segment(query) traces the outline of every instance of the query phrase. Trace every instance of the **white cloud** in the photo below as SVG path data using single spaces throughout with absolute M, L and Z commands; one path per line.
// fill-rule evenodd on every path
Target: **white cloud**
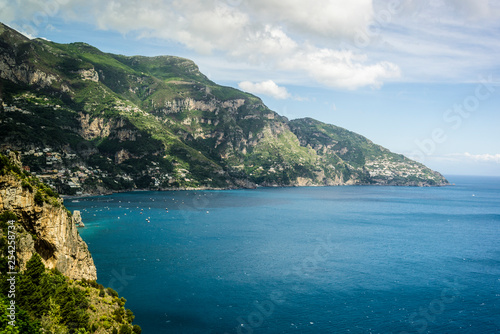
M 15 0 L 5 6 L 16 11 L 15 16 L 30 20 L 41 12 L 49 23 L 50 17 L 58 15 L 68 19 L 89 22 L 104 30 L 113 30 L 141 38 L 159 38 L 178 43 L 201 54 L 221 56 L 227 60 L 243 62 L 308 78 L 329 86 L 352 89 L 364 86 L 380 86 L 385 79 L 397 77 L 400 71 L 395 64 L 383 61 L 369 62 L 367 55 L 355 56 L 350 52 L 338 51 L 338 42 L 342 39 L 351 39 L 361 29 L 365 29 L 373 18 L 372 0 L 313 0 L 306 2 L 299 0 L 254 0 L 250 1 L 228 0 L 121 0 L 102 1 L 98 0 L 54 0 L 57 6 L 49 8 L 36 0 L 25 0 L 34 3 L 31 7 L 20 6 Z
M 395 63 L 401 68 L 405 81 L 436 82 L 470 82 L 476 80 L 479 74 L 498 70 L 498 62 L 494 55 L 500 53 L 500 46 L 497 42 L 496 36 L 500 25 L 500 1 L 482 0 L 398 0 L 399 6 L 380 23 L 375 20 L 373 29 L 381 33 L 369 35 L 368 47 L 362 48 L 374 60 L 378 59 Z M 388 1 L 374 0 L 374 18 L 379 17 L 388 10 Z
M 428 166 L 443 173 L 453 175 L 493 175 L 500 176 L 500 154 L 474 154 L 467 152 L 463 153 L 455 153 L 440 155 L 427 156 L 425 162 Z
M 453 9 L 457 12 L 462 16 L 468 19 L 479 20 L 486 18 L 495 18 L 500 14 L 499 9 L 499 5 L 497 1 L 483 0 L 444 0 L 445 5 Z
M 494 19 L 499 17 L 500 13 L 500 3 L 496 0 L 400 0 L 392 2 L 388 2 L 384 0 L 374 0 L 374 11 L 377 12 L 383 8 L 387 8 L 388 4 L 394 3 L 397 10 L 397 16 L 403 17 L 406 21 L 410 18 L 417 18 L 420 20 L 447 20 L 451 18 L 455 20 L 463 20 Z
M 500 2 L 489 0 L 399 0 L 395 1 L 371 0 L 254 0 L 248 1 L 234 0 L 56 0 L 45 2 L 38 0 L 8 1 L 0 0 L 0 19 L 7 23 L 16 21 L 17 27 L 32 35 L 43 26 L 50 27 L 51 19 L 56 17 L 90 23 L 101 29 L 117 31 L 125 35 L 143 38 L 163 39 L 201 54 L 216 56 L 220 67 L 227 66 L 228 61 L 249 64 L 297 78 L 302 77 L 302 85 L 309 78 L 320 84 L 335 88 L 354 89 L 365 86 L 378 87 L 388 80 L 423 81 L 469 81 L 481 71 L 499 68 L 495 57 L 500 51 L 496 36 L 499 28 Z M 368 33 L 366 44 L 360 46 L 360 36 Z M 346 42 L 352 44 L 351 53 L 343 46 Z
M 254 64 L 266 64 L 273 63 L 282 58 L 294 53 L 300 46 L 280 29 L 282 28 L 269 25 L 265 25 L 261 29 L 257 29 L 247 32 L 244 40 L 235 42 L 231 48 L 228 48 L 227 52 L 231 57 L 244 60 Z
M 278 86 L 275 82 L 271 80 L 267 80 L 262 82 L 254 83 L 247 81 L 240 82 L 238 85 L 240 89 L 257 95 L 261 94 L 264 95 L 270 96 L 276 99 L 286 99 L 292 97 L 285 87 Z
M 247 14 L 227 5 L 218 5 L 213 1 L 203 1 L 199 0 L 181 1 L 136 0 L 103 2 L 96 0 L 88 0 L 93 2 L 91 15 L 95 18 L 97 25 L 102 29 L 117 30 L 123 33 L 137 33 L 144 38 L 150 37 L 164 39 L 181 43 L 187 47 L 203 54 L 209 54 L 216 50 L 229 50 L 242 36 L 249 23 Z
M 295 33 L 303 34 L 309 38 L 315 35 L 331 38 L 344 37 L 352 37 L 357 30 L 368 25 L 371 19 L 373 13 L 372 0 L 354 0 L 349 1 L 341 0 L 312 0 L 305 2 L 302 0 L 254 0 L 248 2 L 247 7 L 262 20 L 268 22 L 279 22 L 289 30 Z
M 304 50 L 301 50 L 292 55 L 282 60 L 280 66 L 289 70 L 302 70 L 317 81 L 330 87 L 353 89 L 369 85 L 375 87 L 380 87 L 385 79 L 396 78 L 400 76 L 400 70 L 398 66 L 392 63 L 383 61 L 373 64 L 367 64 L 367 57 L 364 55 L 357 55 L 350 51 L 338 51 L 330 49 L 319 49 L 310 47 Z
M 468 152 L 464 152 L 466 153 L 460 153 L 448 154 L 446 157 L 457 160 L 468 161 L 480 162 L 489 163 L 493 163 L 500 164 L 500 154 L 472 154 Z

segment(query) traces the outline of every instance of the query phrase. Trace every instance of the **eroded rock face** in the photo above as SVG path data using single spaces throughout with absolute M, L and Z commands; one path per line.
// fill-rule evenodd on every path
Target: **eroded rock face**
M 85 226 L 82 220 L 81 213 L 79 210 L 74 210 L 72 220 L 73 224 L 80 227 L 85 227 Z
M 207 101 L 196 100 L 192 98 L 187 98 L 185 99 L 179 99 L 165 102 L 165 106 L 161 109 L 164 113 L 169 114 L 174 113 L 178 113 L 184 110 L 197 110 L 213 112 L 217 113 L 218 110 L 222 108 L 228 109 L 232 112 L 236 112 L 238 108 L 245 104 L 245 100 L 241 99 L 231 100 L 225 101 L 221 101 L 214 99 Z
M 83 70 L 79 70 L 78 73 L 82 79 L 83 80 L 87 80 L 95 82 L 98 82 L 99 80 L 99 76 L 96 70 L 95 69 L 91 69 L 85 70 L 81 69 Z
M 55 75 L 46 73 L 39 70 L 31 68 L 27 63 L 18 64 L 15 59 L 6 55 L 0 56 L 0 78 L 12 81 L 12 82 L 32 85 L 36 85 L 42 87 L 48 87 L 54 82 L 60 80 Z
M 7 211 L 13 212 L 18 216 L 17 227 L 17 256 L 20 267 L 24 270 L 28 261 L 35 252 L 41 256 L 46 268 L 51 269 L 56 268 L 65 275 L 73 279 L 87 279 L 96 280 L 96 269 L 91 255 L 86 244 L 81 238 L 71 217 L 63 206 L 58 207 L 45 203 L 41 206 L 36 204 L 34 200 L 34 194 L 27 189 L 23 188 L 20 180 L 11 175 L 0 176 L 0 212 Z
M 100 137 L 108 137 L 111 129 L 111 125 L 102 118 L 99 117 L 93 118 L 88 114 L 80 113 L 80 117 L 81 129 L 79 133 L 84 139 L 91 140 Z

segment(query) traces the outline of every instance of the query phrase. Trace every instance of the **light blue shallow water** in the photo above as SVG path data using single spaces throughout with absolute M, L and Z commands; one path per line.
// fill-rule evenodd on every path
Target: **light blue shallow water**
M 500 178 L 449 177 L 458 185 L 444 188 L 374 187 L 282 188 L 224 191 L 135 192 L 65 201 L 68 208 L 81 210 L 86 227 L 79 231 L 89 246 L 97 266 L 99 283 L 112 287 L 127 299 L 127 307 L 132 309 L 145 334 L 152 333 L 500 333 Z

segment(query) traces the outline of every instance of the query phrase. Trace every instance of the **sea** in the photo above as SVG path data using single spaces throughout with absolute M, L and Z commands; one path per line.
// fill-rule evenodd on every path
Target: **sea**
M 88 245 L 97 267 L 98 282 L 115 290 L 127 300 L 126 305 L 135 315 L 134 323 L 140 325 L 144 334 L 175 333 L 500 333 L 500 177 L 447 176 L 452 186 L 441 187 L 361 186 L 270 188 L 248 190 L 228 190 L 132 192 L 102 196 L 66 199 L 65 204 L 71 210 L 80 210 L 86 225 L 78 231 Z

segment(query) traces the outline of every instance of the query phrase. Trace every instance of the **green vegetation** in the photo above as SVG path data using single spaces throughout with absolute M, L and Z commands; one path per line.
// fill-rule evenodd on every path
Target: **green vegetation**
M 195 63 L 190 60 L 184 58 L 169 56 L 147 57 L 140 56 L 128 57 L 117 55 L 112 56 L 121 63 L 133 68 L 138 73 L 146 73 L 162 80 L 169 81 L 177 80 L 199 82 L 205 84 L 213 84 L 208 78 L 200 73 Z
M 13 163 L 11 159 L 4 155 L 0 153 L 0 175 L 6 175 L 10 174 L 16 177 L 21 179 L 21 185 L 24 190 L 31 192 L 35 192 L 34 198 L 35 204 L 42 206 L 45 202 L 46 203 L 53 206 L 58 207 L 62 206 L 59 200 L 60 196 L 56 191 L 36 178 L 31 176 L 30 174 L 24 171 Z
M 113 327 L 127 333 L 141 333 L 139 325 L 130 325 L 134 319 L 132 311 L 124 309 L 124 298 L 119 299 L 115 290 L 105 289 L 94 281 L 71 281 L 56 270 L 47 271 L 39 255 L 35 253 L 28 263 L 25 271 L 16 276 L 16 329 L 9 326 L 7 316 L 10 312 L 6 309 L 9 307 L 7 277 L 5 273 L 1 275 L 2 279 L 0 301 L 0 332 L 5 333 L 41 333 L 45 332 L 52 333 L 93 333 L 102 328 L 108 331 Z M 96 293 L 101 289 L 108 292 L 101 297 L 97 297 Z M 107 303 L 106 297 L 112 302 Z M 98 308 L 101 312 L 97 312 Z
M 12 171 L 15 175 L 22 176 L 23 174 L 20 168 L 13 163 L 8 157 L 2 154 L 0 154 L 0 175 L 4 175 L 8 174 Z
M 310 149 L 300 146 L 299 142 L 295 136 L 289 132 L 284 132 L 276 137 L 268 135 L 258 144 L 254 147 L 252 152 L 245 157 L 246 172 L 254 179 L 256 183 L 275 184 L 288 184 L 294 181 L 297 177 L 314 178 L 314 173 L 317 157 L 316 152 Z

